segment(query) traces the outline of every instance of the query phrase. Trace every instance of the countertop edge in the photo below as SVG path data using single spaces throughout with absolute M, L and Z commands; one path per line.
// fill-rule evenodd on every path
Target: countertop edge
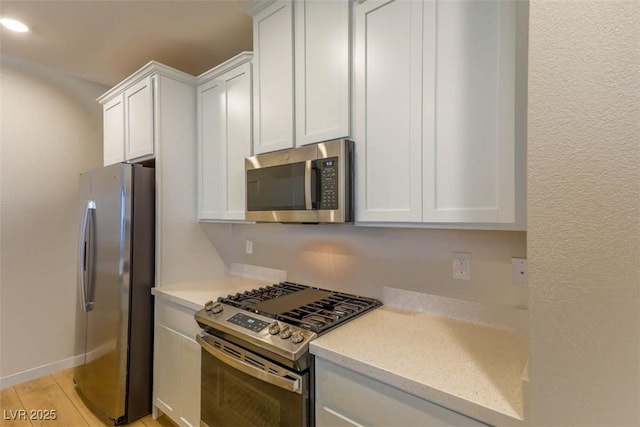
M 180 297 L 174 294 L 170 291 L 166 291 L 159 288 L 152 288 L 151 294 L 157 297 L 160 297 L 167 300 L 184 307 L 197 311 L 203 308 L 205 304 L 199 304 Z
M 229 274 L 197 281 L 179 283 L 151 288 L 151 294 L 187 308 L 195 310 L 199 310 L 203 308 L 205 303 L 210 300 L 215 300 L 219 297 L 237 293 L 256 288 L 273 284 L 273 280 L 269 279 L 261 279 L 254 276 L 248 277 L 243 275 Z
M 311 353 L 317 357 L 343 367 L 417 397 L 428 401 L 482 422 L 498 426 L 513 427 L 525 425 L 523 420 L 464 399 L 386 370 L 354 359 L 339 353 L 323 348 L 312 341 L 309 347 Z M 411 390 L 407 387 L 408 383 L 412 385 Z
M 394 372 L 392 367 L 381 366 L 369 360 L 365 361 L 330 346 L 323 346 L 322 337 L 311 342 L 309 348 L 310 352 L 315 356 L 340 366 L 414 396 L 428 401 L 476 420 L 496 426 L 505 427 L 521 427 L 526 425 L 525 420 L 521 418 L 519 414 L 511 414 L 478 402 L 473 401 L 448 391 L 430 386 L 427 382 L 419 381 L 398 372 Z

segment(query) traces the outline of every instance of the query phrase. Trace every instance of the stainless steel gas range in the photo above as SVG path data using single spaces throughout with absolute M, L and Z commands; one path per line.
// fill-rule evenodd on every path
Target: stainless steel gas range
M 208 303 L 194 315 L 203 332 L 196 338 L 202 348 L 201 409 L 201 425 L 210 427 L 237 426 L 310 426 L 314 424 L 313 407 L 314 396 L 313 357 L 308 350 L 310 340 L 382 304 L 375 299 L 311 287 L 289 282 L 282 282 L 270 286 L 232 295 Z

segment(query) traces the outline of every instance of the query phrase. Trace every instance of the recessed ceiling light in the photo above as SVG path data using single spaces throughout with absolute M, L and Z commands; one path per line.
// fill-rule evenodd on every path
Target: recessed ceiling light
M 28 32 L 29 28 L 23 23 L 17 20 L 9 18 L 1 18 L 0 20 L 0 24 L 6 28 L 12 31 L 17 32 Z

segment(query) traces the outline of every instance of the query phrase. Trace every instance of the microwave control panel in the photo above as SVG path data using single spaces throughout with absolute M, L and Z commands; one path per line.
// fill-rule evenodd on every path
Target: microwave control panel
M 328 210 L 333 210 L 338 209 L 338 157 L 330 158 L 318 160 L 318 167 L 320 171 L 319 175 L 320 181 L 320 204 L 319 209 Z

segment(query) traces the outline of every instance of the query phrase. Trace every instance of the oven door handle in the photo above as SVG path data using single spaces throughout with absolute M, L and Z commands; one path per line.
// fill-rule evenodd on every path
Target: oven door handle
M 263 381 L 291 392 L 302 394 L 302 389 L 301 387 L 302 379 L 299 375 L 289 372 L 288 373 L 293 379 L 286 378 L 261 370 L 261 369 L 226 354 L 207 342 L 206 337 L 197 334 L 196 339 L 203 349 L 223 363 L 259 380 Z

